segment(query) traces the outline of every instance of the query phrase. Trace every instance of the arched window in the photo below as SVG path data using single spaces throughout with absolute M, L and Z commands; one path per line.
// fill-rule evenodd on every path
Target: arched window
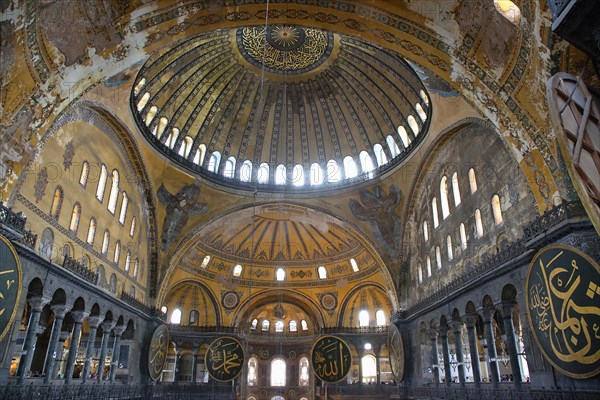
M 96 197 L 102 204 L 105 189 L 107 181 L 107 170 L 104 164 L 101 167 L 101 171 L 100 175 L 96 192 Z
M 359 313 L 358 317 L 359 321 L 359 326 L 362 327 L 368 327 L 369 325 L 369 319 L 370 321 L 369 312 L 366 310 L 360 310 Z
M 102 245 L 101 252 L 103 255 L 106 255 L 108 251 L 110 240 L 110 234 L 108 230 L 105 230 L 104 234 L 103 239 Z
M 327 277 L 327 271 L 325 267 L 324 266 L 320 266 L 319 268 L 318 266 L 318 273 L 319 279 L 326 279 Z
M 422 268 L 420 264 L 418 267 L 417 274 L 418 272 L 418 283 L 422 283 L 423 279 L 423 277 Z
M 301 326 L 303 331 L 307 331 L 308 329 L 308 325 L 306 321 L 307 320 L 301 320 Z
M 121 245 L 119 240 L 117 240 L 117 241 L 115 244 L 114 254 L 113 258 L 113 262 L 117 264 L 118 266 L 120 255 L 121 249 Z
M 506 0 L 494 0 L 494 4 L 499 13 L 510 22 L 515 25 L 519 25 L 521 14 L 519 7 L 512 2 L 514 1 Z
M 136 279 L 138 275 L 139 267 L 139 259 L 136 258 L 134 265 L 134 267 L 133 278 Z
M 181 309 L 177 308 L 175 308 L 172 313 L 171 315 L 170 322 L 172 324 L 181 324 L 182 314 L 182 313 Z
M 441 207 L 442 209 L 442 218 L 445 219 L 448 217 L 449 213 L 448 187 L 447 182 L 447 177 L 443 176 L 440 182 Z
M 503 221 L 500 199 L 498 195 L 497 194 L 492 197 L 492 208 L 495 224 L 498 225 L 502 223 Z
M 199 321 L 199 311 L 197 310 L 192 310 L 189 315 L 189 325 L 197 325 Z
M 285 272 L 283 268 L 278 268 L 276 272 L 276 280 L 279 281 L 284 281 L 285 279 Z
M 206 255 L 203 260 L 201 264 L 201 268 L 206 269 L 210 261 L 211 257 L 208 255 Z
M 376 143 L 373 147 L 373 151 L 375 155 L 377 164 L 379 166 L 385 165 L 388 161 L 382 145 L 378 143 Z M 391 136 L 387 136 L 390 137 L 391 139 Z
M 142 78 L 136 85 L 134 88 L 134 95 L 137 96 L 145 84 L 146 81 L 145 78 Z
M 351 258 L 350 261 L 351 266 L 354 272 L 358 272 L 359 271 L 359 267 L 355 259 L 353 258 Z
M 105 270 L 103 265 L 99 265 L 97 269 L 97 281 L 96 283 L 101 287 L 105 287 L 106 285 L 106 283 Z
M 54 236 L 53 231 L 49 228 L 45 228 L 42 233 L 42 234 L 39 246 L 39 252 L 42 257 L 49 259 L 52 257 L 52 253 L 54 241 Z
M 130 227 L 129 235 L 133 238 L 135 231 L 136 223 L 136 219 L 135 215 L 132 219 Z
M 401 140 L 404 147 L 405 148 L 406 148 L 410 145 L 411 141 L 405 128 L 403 127 L 405 126 L 399 126 L 397 130 Z
M 163 305 L 161 308 L 161 312 L 164 314 L 167 314 L 168 309 L 167 307 Z
M 458 182 L 458 177 L 457 172 L 454 172 L 454 173 L 452 177 L 452 185 L 453 191 L 454 203 L 455 207 L 459 205 L 461 202 L 460 190 Z
M 427 277 L 431 277 L 432 272 L 431 269 L 431 260 L 429 256 L 428 255 L 426 261 L 427 273 Z
M 258 319 L 254 318 L 251 323 L 251 329 L 254 330 L 257 328 L 258 324 Z
M 289 323 L 289 331 L 292 332 L 297 332 L 297 324 L 295 320 L 291 320 Z
M 85 160 L 83 163 L 79 181 L 81 185 L 85 188 L 86 188 L 87 183 L 89 175 L 90 167 L 89 163 Z
M 460 236 L 461 242 L 461 249 L 465 250 L 467 247 L 467 240 L 465 227 L 464 223 L 461 223 L 459 229 Z
M 262 331 L 269 331 L 270 325 L 270 321 L 266 319 L 262 321 Z
M 240 168 L 240 181 L 245 182 L 250 182 L 252 178 L 252 162 L 249 160 L 245 160 L 242 164 Z
M 233 275 L 234 277 L 238 277 L 241 276 L 241 275 L 243 268 L 240 264 L 238 264 L 234 266 L 233 271 Z
M 327 164 L 327 178 L 328 182 L 335 183 L 340 181 L 341 177 L 341 175 L 339 167 L 336 161 L 334 160 L 329 160 Z
M 248 373 L 247 380 L 248 386 L 255 386 L 257 383 L 257 378 L 258 374 L 257 373 L 257 369 L 258 363 L 256 358 L 255 357 L 251 357 L 248 362 Z
M 424 221 L 423 224 L 423 231 L 424 239 L 426 242 L 429 238 L 428 228 L 428 224 L 427 221 Z
M 359 155 L 360 165 L 361 163 L 361 168 L 363 173 L 367 173 L 373 171 L 375 168 L 373 164 L 372 160 L 369 154 L 365 151 L 361 151 Z
M 132 283 L 130 286 L 129 295 L 133 298 L 135 298 L 135 287 Z
M 432 208 L 433 220 L 434 228 L 437 228 L 439 225 L 438 215 L 437 204 L 437 199 L 434 197 L 432 201 Z
M 129 272 L 130 268 L 131 258 L 131 254 L 129 250 L 128 250 L 126 254 L 125 271 L 125 272 Z
M 299 164 L 296 164 L 293 169 L 292 172 L 292 181 L 294 186 L 303 186 L 304 184 L 304 171 L 303 167 Z
M 284 324 L 282 320 L 277 320 L 275 323 L 275 332 L 283 332 L 284 328 Z
M 161 138 L 165 130 L 168 123 L 168 119 L 164 117 L 161 117 L 158 123 L 156 128 L 156 132 L 155 136 L 159 139 Z
M 480 238 L 483 236 L 483 228 L 481 216 L 481 213 L 479 209 L 476 209 L 475 214 L 475 221 L 476 227 L 477 237 Z
M 262 183 L 265 184 L 269 183 L 269 166 L 268 164 L 264 162 L 260 164 L 257 175 L 257 179 L 258 183 Z
M 223 173 L 224 177 L 232 179 L 233 178 L 234 178 L 235 171 L 236 159 L 232 156 L 227 159 L 225 163 L 225 167 Z
M 118 198 L 119 188 L 119 174 L 117 170 L 116 169 L 112 171 L 112 183 L 111 188 L 108 205 L 108 209 L 113 215 L 115 212 Z
M 79 203 L 75 203 L 74 207 L 73 207 L 71 219 L 70 224 L 70 230 L 76 234 L 77 234 L 81 213 L 81 207 Z
M 374 356 L 370 354 L 366 354 L 368 355 L 363 356 L 361 360 L 362 371 L 363 383 L 376 383 L 377 371 L 376 360 Z
M 447 238 L 447 253 L 448 259 L 449 261 L 453 260 L 453 253 L 452 240 L 450 235 L 448 235 Z
M 422 90 L 420 90 L 420 96 L 426 105 L 429 105 L 429 99 L 426 93 Z
M 212 172 L 217 173 L 220 161 L 221 156 L 219 152 L 218 151 L 214 151 L 211 155 L 209 159 L 209 161 L 207 169 Z
M 193 159 L 193 163 L 197 165 L 203 165 L 206 152 L 206 145 L 204 144 L 200 144 L 195 154 Z
M 121 207 L 119 215 L 119 222 L 123 225 L 124 225 L 126 217 L 127 210 L 128 204 L 128 198 L 127 194 L 124 190 L 122 193 L 123 198 L 122 199 Z
M 287 366 L 285 360 L 280 358 L 274 358 L 271 363 L 271 386 L 278 387 L 282 387 L 286 385 Z
M 407 120 L 408 124 L 412 131 L 415 137 L 418 136 L 419 132 L 419 127 L 417 122 L 415 118 L 411 115 L 410 114 L 407 118 Z
M 63 189 L 59 186 L 58 186 L 55 191 L 53 199 L 52 206 L 51 204 L 50 216 L 58 220 L 62 206 L 64 195 Z
M 189 155 L 191 152 L 193 144 L 193 140 L 190 136 L 186 136 L 183 141 L 181 145 L 180 151 L 180 155 L 187 159 Z
M 477 184 L 475 172 L 473 168 L 471 168 L 468 173 L 469 180 L 471 193 L 475 193 L 477 190 Z
M 286 167 L 282 164 L 280 164 L 276 167 L 274 180 L 276 185 L 282 185 L 286 183 L 286 182 L 287 176 L 286 178 L 287 171 Z
M 386 316 L 385 318 L 385 313 L 383 310 L 380 310 L 376 311 L 376 322 L 377 326 L 383 326 L 387 325 Z
M 174 148 L 180 132 L 178 128 L 173 128 L 170 133 L 167 137 L 165 141 L 165 145 L 172 149 Z
M 323 181 L 323 172 L 319 164 L 317 163 L 313 163 L 310 168 L 310 179 L 311 185 L 317 185 L 322 183 Z
M 147 114 L 146 113 L 145 122 L 146 126 L 150 126 L 151 123 L 155 117 L 158 111 L 158 109 L 156 106 L 152 106 L 149 110 Z
M 437 268 L 438 270 L 442 268 L 442 264 L 440 247 L 438 246 L 437 245 L 435 250 L 436 254 L 436 260 Z
M 356 177 L 357 175 L 357 169 L 356 164 L 352 156 L 346 156 L 343 161 L 344 165 L 345 178 L 349 178 Z
M 93 244 L 95 236 L 96 228 L 96 221 L 93 217 L 92 219 L 91 217 L 88 229 L 87 240 L 86 240 L 88 244 Z
M 420 104 L 418 102 L 415 106 L 417 113 L 422 121 L 423 122 L 425 122 L 427 118 L 427 115 Z
M 400 154 L 400 150 L 396 142 L 392 136 L 388 135 L 386 138 L 386 142 L 388 146 L 388 148 L 390 152 L 391 157 L 394 158 L 399 154 Z
M 150 93 L 148 92 L 146 92 L 139 101 L 137 105 L 137 109 L 139 113 L 140 112 L 143 110 L 150 98 Z
M 117 279 L 115 274 L 113 273 L 110 278 L 109 287 L 110 291 L 115 294 L 117 293 Z
M 302 357 L 299 361 L 299 386 L 308 386 L 309 384 L 309 362 L 307 357 Z

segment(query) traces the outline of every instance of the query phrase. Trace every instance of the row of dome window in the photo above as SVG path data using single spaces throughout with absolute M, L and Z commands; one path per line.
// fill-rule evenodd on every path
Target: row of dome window
M 260 324 L 260 330 L 267 332 L 270 330 L 271 323 L 269 319 L 264 319 Z M 284 322 L 281 320 L 277 320 L 274 325 L 275 331 L 279 333 L 284 332 Z M 288 324 L 288 332 L 297 332 L 298 330 L 297 322 L 295 320 L 291 320 Z M 258 329 L 259 321 L 256 317 L 251 323 L 250 329 L 255 331 Z M 302 331 L 308 331 L 308 322 L 304 319 L 300 321 L 300 324 Z
M 243 266 L 240 264 L 236 264 L 233 268 L 233 277 L 241 277 L 243 270 Z M 327 279 L 327 269 L 323 266 L 317 267 L 317 272 L 319 279 Z M 279 281 L 283 281 L 285 278 L 285 272 L 283 268 L 279 268 L 276 273 L 276 279 Z M 204 258 L 200 266 L 201 268 L 206 269 L 210 262 L 211 256 L 207 255 Z M 349 262 L 354 272 L 358 272 L 359 268 L 357 263 L 354 258 L 351 258 Z

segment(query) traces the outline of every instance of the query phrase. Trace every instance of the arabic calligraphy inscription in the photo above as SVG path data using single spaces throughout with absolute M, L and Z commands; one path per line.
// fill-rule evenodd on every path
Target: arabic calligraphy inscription
M 241 344 L 235 339 L 231 337 L 222 337 L 213 341 L 208 348 L 205 357 L 205 364 L 210 375 L 214 379 L 218 381 L 230 381 L 236 378 L 240 373 L 244 364 L 244 353 Z
M 311 355 L 311 363 L 316 376 L 324 382 L 335 383 L 344 379 L 350 370 L 352 363 L 352 358 L 350 350 L 347 344 L 339 338 L 334 336 L 322 336 L 314 344 Z

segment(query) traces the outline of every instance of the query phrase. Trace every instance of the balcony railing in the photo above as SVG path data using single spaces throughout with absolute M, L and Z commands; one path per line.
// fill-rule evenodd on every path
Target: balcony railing
M 26 217 L 22 212 L 17 213 L 13 212 L 11 208 L 5 206 L 3 202 L 0 202 L 0 223 L 5 226 L 22 235 L 18 240 L 27 246 L 33 249 L 35 247 L 37 236 L 30 231 L 25 229 L 26 221 Z
M 594 400 L 598 398 L 598 392 L 572 391 L 533 389 L 526 388 L 521 390 L 517 390 L 511 387 L 494 389 L 491 385 L 484 385 L 480 388 L 472 387 L 463 388 L 443 385 L 436 388 L 435 386 L 425 387 L 399 387 L 399 398 L 439 399 L 474 400 L 527 400 L 532 399 L 555 400 Z
M 124 291 L 121 291 L 120 298 L 122 301 L 132 306 L 138 310 L 150 316 L 159 318 L 163 321 L 166 321 L 167 315 L 163 312 L 155 307 L 147 305 L 147 304 L 137 299 L 133 296 Z
M 95 285 L 97 284 L 98 280 L 98 274 L 88 268 L 83 266 L 81 263 L 65 254 L 62 266 L 66 269 L 72 272 L 87 281 Z

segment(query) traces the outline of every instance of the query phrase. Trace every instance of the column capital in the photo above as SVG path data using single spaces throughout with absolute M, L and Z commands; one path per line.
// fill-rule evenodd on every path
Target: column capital
M 106 321 L 102 322 L 101 326 L 103 330 L 103 334 L 105 334 L 110 333 L 110 332 L 113 328 L 115 326 L 115 322 L 111 321 Z
M 448 325 L 440 325 L 438 328 L 439 333 L 440 337 L 447 337 L 448 333 Z
M 428 328 L 426 331 L 427 335 L 428 335 L 430 340 L 436 340 L 438 335 L 438 333 L 437 329 L 433 328 Z
M 464 322 L 459 318 L 455 319 L 454 319 L 448 323 L 449 327 L 455 332 L 459 332 L 464 324 Z
M 479 318 L 478 315 L 466 315 L 461 319 L 463 319 L 467 328 L 470 329 L 475 328 Z
M 126 329 L 125 325 L 116 325 L 113 330 L 116 337 L 117 336 L 121 336 L 125 329 Z
M 88 319 L 88 324 L 93 328 L 97 328 L 101 325 L 100 324 L 102 321 L 101 317 L 97 316 L 90 316 Z
M 84 319 L 88 316 L 88 313 L 84 311 L 78 310 L 76 311 L 71 311 L 71 315 L 74 321 L 74 323 L 78 324 L 82 324 Z
M 32 310 L 37 311 L 41 311 L 45 305 L 49 303 L 51 299 L 45 298 L 42 296 L 37 296 L 29 299 L 27 301 L 32 309 Z
M 482 316 L 482 318 L 485 324 L 490 323 L 493 318 L 494 313 L 496 310 L 496 308 L 484 308 L 481 310 Z
M 62 304 L 55 304 L 50 307 L 53 312 L 54 312 L 55 316 L 55 318 L 64 319 L 64 318 L 66 314 L 70 309 L 71 308 L 67 306 Z
M 512 317 L 512 313 L 517 302 L 513 302 L 503 301 L 500 306 L 500 308 L 501 314 L 503 318 L 508 318 Z

